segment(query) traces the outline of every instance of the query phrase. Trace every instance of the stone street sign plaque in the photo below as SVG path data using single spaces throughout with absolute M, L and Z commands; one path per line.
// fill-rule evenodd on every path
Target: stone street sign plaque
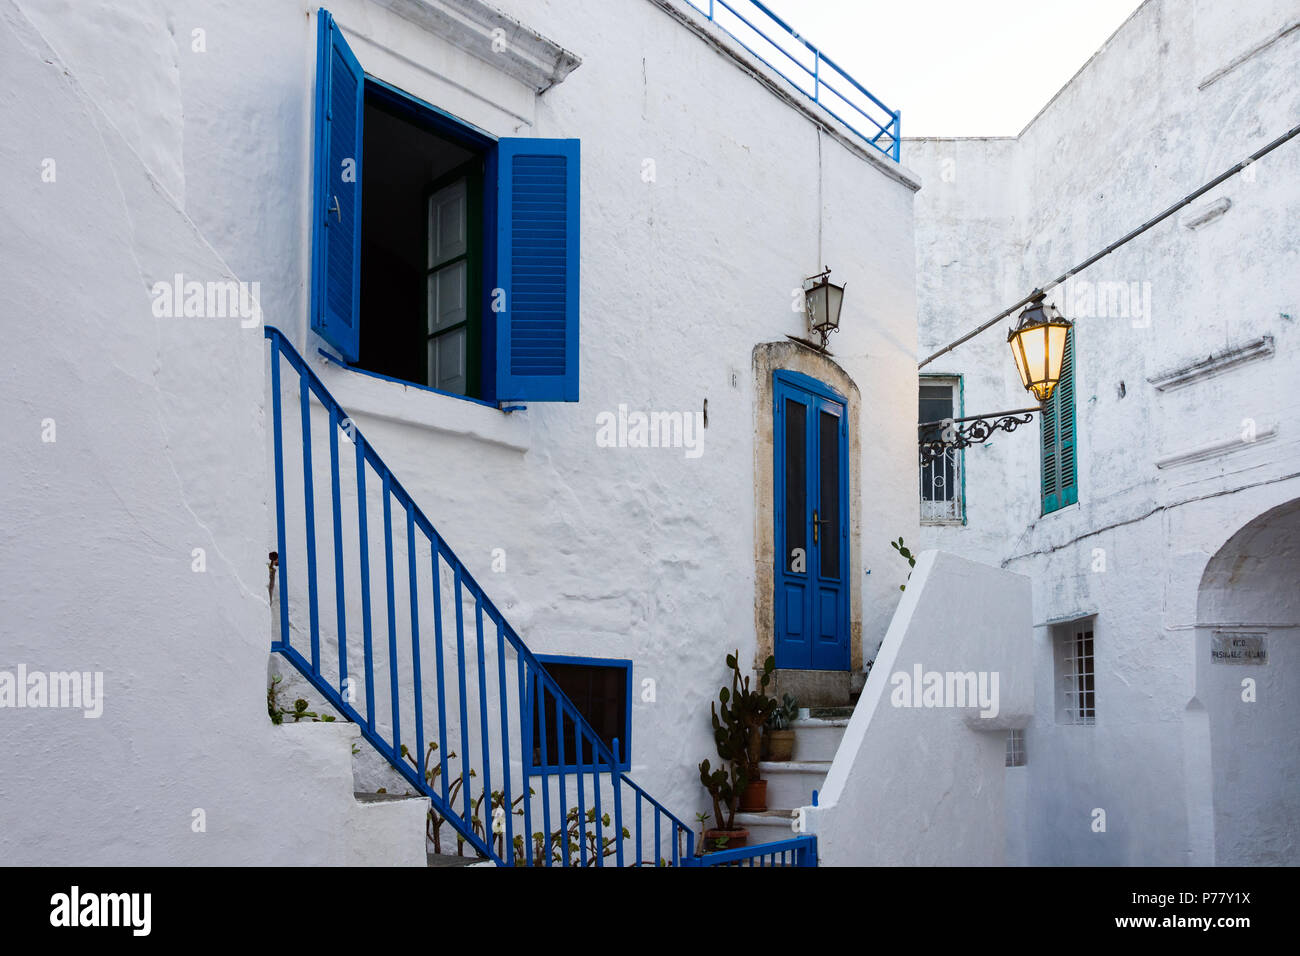
M 1214 632 L 1211 641 L 1211 658 L 1214 663 L 1227 664 L 1265 664 L 1267 660 L 1266 639 L 1263 633 Z

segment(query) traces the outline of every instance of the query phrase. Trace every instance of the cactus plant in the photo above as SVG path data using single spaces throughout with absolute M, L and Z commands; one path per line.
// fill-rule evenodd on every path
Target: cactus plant
M 741 762 L 732 762 L 729 773 L 727 766 L 711 769 L 710 761 L 706 758 L 699 766 L 701 782 L 712 799 L 713 807 L 713 817 L 724 830 L 733 830 L 735 812 L 740 796 L 748 782 Z M 726 812 L 724 817 L 723 811 L 724 807 Z
M 904 543 L 904 539 L 900 536 L 898 540 L 889 542 L 892 547 L 909 563 L 909 568 L 914 568 L 916 563 L 916 557 Z M 903 584 L 899 586 L 899 591 L 905 591 L 907 584 Z M 908 580 L 911 573 L 909 569 Z
M 722 764 L 715 770 L 707 758 L 699 765 L 701 782 L 713 801 L 713 818 L 723 830 L 733 830 L 736 809 L 742 794 L 750 784 L 761 780 L 759 765 L 763 726 L 777 707 L 777 701 L 764 694 L 775 669 L 775 658 L 769 656 L 758 676 L 757 688 L 753 688 L 751 678 L 740 673 L 738 650 L 726 656 L 726 665 L 732 669 L 732 686 L 720 688 L 718 700 L 711 705 L 711 718 L 717 752 Z
M 723 752 L 719 718 L 714 714 L 715 739 L 719 742 L 719 755 L 731 760 L 742 760 L 745 765 L 745 775 L 748 782 L 761 780 L 760 768 L 762 728 L 778 705 L 776 700 L 766 695 L 765 690 L 771 681 L 775 666 L 775 658 L 769 655 L 758 678 L 758 687 L 751 690 L 751 679 L 740 672 L 737 652 L 727 655 L 726 662 L 733 672 L 729 706 L 725 687 L 720 694 L 727 729 L 726 733 L 728 746 L 734 755 L 728 757 Z

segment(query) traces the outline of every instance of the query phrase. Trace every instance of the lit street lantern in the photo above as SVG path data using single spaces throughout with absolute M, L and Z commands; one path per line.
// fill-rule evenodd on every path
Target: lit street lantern
M 1071 323 L 1062 316 L 1056 308 L 1043 302 L 1045 293 L 1036 289 L 1032 299 L 1021 313 L 1019 323 L 1007 336 L 1023 386 L 1034 394 L 1040 403 L 1046 403 L 1060 379 L 1063 356 Z

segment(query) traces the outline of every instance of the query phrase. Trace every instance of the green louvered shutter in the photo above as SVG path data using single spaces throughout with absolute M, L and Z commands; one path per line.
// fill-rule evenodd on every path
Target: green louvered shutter
M 1059 463 L 1060 505 L 1065 506 L 1078 501 L 1077 472 L 1077 455 L 1075 383 L 1074 334 L 1071 329 L 1068 334 L 1062 364 L 1062 374 L 1058 389 L 1058 424 L 1060 451 Z
M 1045 514 L 1059 507 L 1059 493 L 1056 446 L 1056 409 L 1057 401 L 1055 392 L 1044 406 L 1040 422 L 1042 511 Z
M 1046 514 L 1078 501 L 1077 476 L 1077 451 L 1074 372 L 1074 333 L 1072 329 L 1067 335 L 1059 382 L 1042 413 L 1040 434 L 1042 458 L 1042 513 Z

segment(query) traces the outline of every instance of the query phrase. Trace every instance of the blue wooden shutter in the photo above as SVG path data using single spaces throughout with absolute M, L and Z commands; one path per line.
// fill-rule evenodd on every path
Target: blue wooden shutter
M 577 401 L 579 344 L 579 140 L 500 138 L 490 166 L 496 177 L 495 206 L 496 234 L 494 249 L 495 289 L 488 290 L 490 328 L 484 346 L 493 350 L 488 362 L 494 364 L 492 392 L 498 401 Z
M 359 295 L 360 291 L 362 134 L 364 101 L 364 73 L 329 12 L 323 8 L 318 11 L 318 35 L 314 157 L 315 173 L 312 226 L 312 328 L 352 363 L 359 359 Z

